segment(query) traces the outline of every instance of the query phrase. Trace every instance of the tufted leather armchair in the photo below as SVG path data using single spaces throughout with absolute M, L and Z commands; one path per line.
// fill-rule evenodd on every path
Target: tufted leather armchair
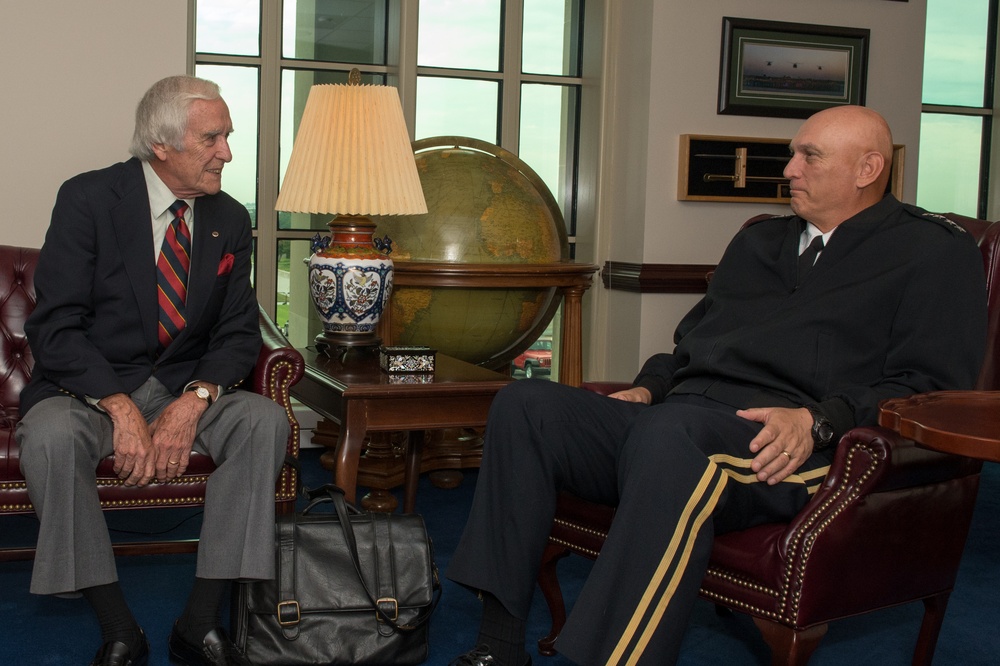
M 841 438 L 831 468 L 821 488 L 789 524 L 766 524 L 716 537 L 700 595 L 722 608 L 750 614 L 771 650 L 773 665 L 804 665 L 821 641 L 831 621 L 921 599 L 926 609 L 913 657 L 913 664 L 930 664 L 962 554 L 978 490 L 981 462 L 926 450 L 884 428 L 854 428 Z M 553 645 L 567 616 L 556 572 L 557 561 L 571 552 L 596 559 L 614 514 L 612 507 L 591 503 L 564 492 L 560 497 L 538 580 L 553 619 L 550 634 L 537 642 L 542 655 L 555 654 Z M 971 232 L 980 244 L 987 275 L 989 318 L 988 349 L 977 387 L 982 390 L 1000 390 L 1000 224 L 947 214 Z M 628 384 L 592 383 L 583 386 L 606 395 Z
M 18 450 L 13 433 L 19 417 L 19 394 L 28 381 L 34 362 L 22 327 L 35 305 L 34 272 L 39 250 L 0 245 L 0 515 L 33 513 L 25 482 L 20 472 Z M 102 506 L 105 510 L 194 506 L 203 503 L 208 476 L 215 468 L 209 456 L 193 453 L 185 474 L 167 483 L 153 483 L 142 488 L 125 486 L 113 471 L 113 457 L 105 458 L 97 468 L 97 483 Z M 285 408 L 291 429 L 286 452 L 293 457 L 298 456 L 299 426 L 292 412 L 289 390 L 303 375 L 304 360 L 287 342 L 262 309 L 259 316 L 263 344 L 254 371 L 244 384 L 245 388 L 270 398 Z M 115 543 L 115 554 L 186 552 L 195 551 L 197 540 Z M 293 512 L 296 496 L 296 470 L 285 464 L 276 485 L 275 498 L 278 513 Z M 33 558 L 33 548 L 9 548 L 0 550 L 0 561 Z

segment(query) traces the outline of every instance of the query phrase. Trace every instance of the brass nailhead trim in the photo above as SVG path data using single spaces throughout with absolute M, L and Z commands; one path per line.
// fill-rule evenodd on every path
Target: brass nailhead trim
M 576 531 L 585 533 L 604 539 L 607 537 L 607 533 L 590 528 L 585 527 L 565 520 L 566 519 L 555 518 L 554 522 L 567 528 Z
M 595 560 L 598 556 L 600 551 L 584 548 L 576 544 L 572 544 L 563 540 L 549 536 L 549 542 L 569 548 L 572 550 L 589 555 Z

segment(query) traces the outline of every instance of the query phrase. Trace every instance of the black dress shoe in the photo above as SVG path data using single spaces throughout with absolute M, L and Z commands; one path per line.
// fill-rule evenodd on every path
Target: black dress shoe
M 136 655 L 130 655 L 128 645 L 119 641 L 109 641 L 103 644 L 96 654 L 90 666 L 147 666 L 149 653 L 149 643 L 143 633 L 139 650 Z
M 480 645 L 472 650 L 458 657 L 449 664 L 449 666 L 498 666 L 499 662 L 490 653 L 490 648 L 486 645 Z M 532 662 L 529 654 L 522 666 L 532 666 Z
M 175 624 L 168 641 L 169 655 L 171 662 L 193 666 L 252 666 L 251 662 L 244 656 L 232 642 L 220 626 L 207 633 L 200 645 L 194 645 L 183 638 Z

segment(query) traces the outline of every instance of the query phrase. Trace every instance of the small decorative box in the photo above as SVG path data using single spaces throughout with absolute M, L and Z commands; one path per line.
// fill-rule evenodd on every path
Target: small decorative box
M 391 373 L 388 378 L 389 384 L 427 384 L 434 382 L 434 373 Z
M 381 346 L 379 350 L 380 366 L 382 370 L 391 373 L 434 373 L 436 350 L 423 346 Z

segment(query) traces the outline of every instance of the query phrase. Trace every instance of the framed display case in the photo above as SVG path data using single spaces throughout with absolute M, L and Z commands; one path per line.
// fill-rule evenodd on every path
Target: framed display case
M 789 203 L 788 181 L 782 173 L 788 162 L 790 138 L 737 137 L 685 134 L 679 137 L 678 199 L 686 201 L 716 201 L 770 203 Z M 887 190 L 902 199 L 905 146 L 894 145 L 893 161 Z

